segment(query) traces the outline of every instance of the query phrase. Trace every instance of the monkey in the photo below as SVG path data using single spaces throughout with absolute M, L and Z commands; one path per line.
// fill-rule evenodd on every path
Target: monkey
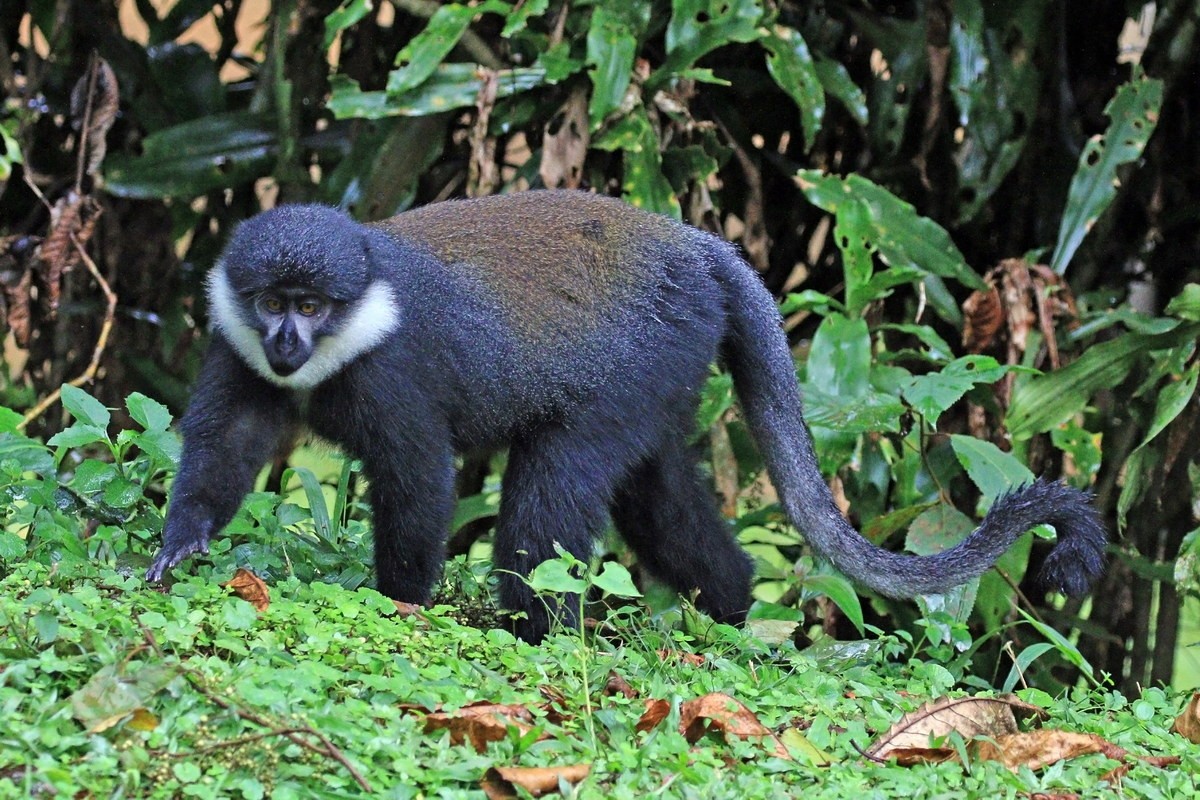
M 1037 480 L 998 499 L 977 529 L 958 545 L 929 557 L 896 553 L 869 543 L 842 516 L 822 475 L 805 424 L 794 364 L 774 298 L 733 245 L 708 232 L 599 194 L 554 189 L 435 203 L 376 223 L 362 224 L 341 211 L 317 205 L 283 205 L 250 218 L 236 229 L 207 281 L 212 338 L 181 426 L 184 447 L 159 551 L 146 575 L 152 582 L 207 544 L 230 521 L 264 462 L 304 427 L 360 460 L 369 482 L 378 591 L 397 600 L 424 605 L 441 575 L 455 496 L 455 454 L 508 448 L 493 550 L 500 602 L 516 613 L 516 634 L 535 643 L 547 634 L 552 613 L 577 621 L 578 597 L 552 610 L 536 598 L 524 579 L 560 546 L 585 562 L 610 521 L 647 570 L 717 620 L 741 623 L 750 605 L 753 562 L 736 542 L 689 443 L 700 389 L 718 359 L 731 371 L 740 406 L 788 517 L 814 551 L 861 587 L 895 599 L 942 592 L 982 574 L 1027 530 L 1048 522 L 1058 535 L 1040 575 L 1048 589 L 1084 594 L 1103 569 L 1107 532 L 1087 494 L 1057 481 Z

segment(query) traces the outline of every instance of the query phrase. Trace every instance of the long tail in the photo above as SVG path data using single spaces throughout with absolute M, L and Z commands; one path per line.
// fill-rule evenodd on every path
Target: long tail
M 727 290 L 729 329 L 723 348 L 748 425 L 757 442 L 787 515 L 805 536 L 812 549 L 854 581 L 885 596 L 902 597 L 945 591 L 983 573 L 1025 532 L 1041 523 L 1054 525 L 1058 542 L 1039 576 L 1045 587 L 1071 594 L 1084 594 L 1103 570 L 1107 531 L 1087 494 L 1058 482 L 1038 480 L 999 499 L 976 530 L 953 548 L 931 556 L 902 555 L 875 546 L 856 531 L 840 513 L 822 476 L 802 414 L 801 398 L 792 360 L 773 298 L 732 247 L 717 245 L 715 275 Z

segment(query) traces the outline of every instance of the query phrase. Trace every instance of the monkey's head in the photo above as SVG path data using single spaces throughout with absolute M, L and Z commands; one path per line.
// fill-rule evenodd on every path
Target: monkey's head
M 373 275 L 373 258 L 379 253 L 376 234 L 340 212 L 323 206 L 298 205 L 280 207 L 252 218 L 238 227 L 209 278 L 209 297 L 214 327 L 228 339 L 246 363 L 268 381 L 287 388 L 311 389 L 383 339 L 399 322 L 399 309 L 389 285 Z

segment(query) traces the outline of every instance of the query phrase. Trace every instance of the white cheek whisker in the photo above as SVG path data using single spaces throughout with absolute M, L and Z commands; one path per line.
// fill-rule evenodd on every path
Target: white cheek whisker
M 295 372 L 287 376 L 278 375 L 271 367 L 262 348 L 262 334 L 245 322 L 241 312 L 242 304 L 230 285 L 224 264 L 218 264 L 211 273 L 208 283 L 208 294 L 213 328 L 224 336 L 248 365 L 265 380 L 287 389 L 310 390 L 319 385 L 357 357 L 379 345 L 385 338 L 399 327 L 401 315 L 396 299 L 387 284 L 378 280 L 371 283 L 361 297 L 352 304 L 350 313 L 341 329 L 318 339 L 312 356 Z

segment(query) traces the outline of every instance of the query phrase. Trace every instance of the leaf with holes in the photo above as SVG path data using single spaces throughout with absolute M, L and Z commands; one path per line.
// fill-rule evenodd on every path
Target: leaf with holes
M 1120 183 L 1118 168 L 1139 158 L 1157 123 L 1163 97 L 1163 81 L 1142 76 L 1121 86 L 1104 111 L 1112 122 L 1103 135 L 1094 137 L 1085 145 L 1069 189 L 1067 203 L 1061 222 L 1056 246 L 1050 264 L 1056 273 L 1063 274 L 1086 234 L 1115 197 Z

